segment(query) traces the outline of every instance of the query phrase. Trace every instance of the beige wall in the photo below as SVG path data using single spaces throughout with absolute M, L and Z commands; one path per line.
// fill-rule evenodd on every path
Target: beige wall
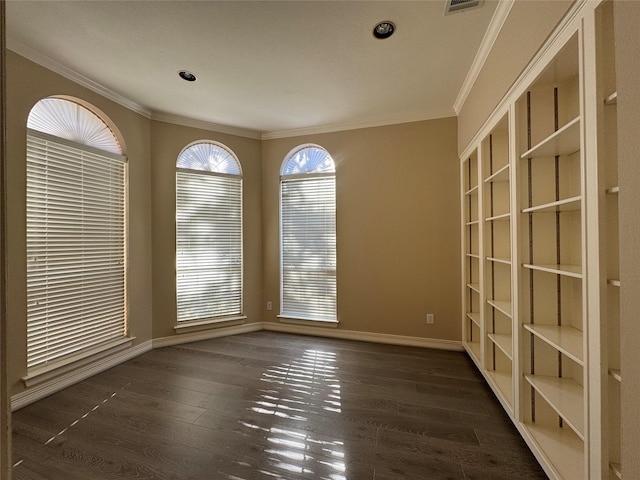
M 297 145 L 315 143 L 327 149 L 336 162 L 338 319 L 340 329 L 453 340 L 459 341 L 461 320 L 460 289 L 459 171 L 456 150 L 456 118 L 448 118 L 407 124 L 263 141 L 263 228 L 264 288 L 263 309 L 266 301 L 272 301 L 274 308 L 272 312 L 263 311 L 264 321 L 276 321 L 279 310 L 279 173 L 284 157 Z M 435 313 L 435 325 L 426 325 L 426 313 Z
M 152 180 L 153 267 L 153 307 L 154 311 L 153 338 L 159 338 L 175 335 L 174 327 L 176 323 L 175 236 L 175 172 L 177 157 L 188 144 L 198 140 L 213 140 L 224 144 L 234 152 L 241 163 L 243 175 L 243 206 L 244 310 L 248 322 L 261 321 L 262 285 L 261 163 L 261 141 L 154 121 L 151 124 Z
M 621 303 L 621 369 L 623 373 L 622 396 L 622 461 L 624 478 L 632 477 L 640 471 L 640 371 L 640 283 L 640 218 L 638 212 L 640 201 L 640 163 L 637 156 L 640 151 L 640 99 L 638 95 L 638 80 L 640 76 L 640 35 L 638 29 L 640 22 L 640 2 L 616 1 L 614 5 L 616 56 L 616 73 L 618 96 L 618 153 L 620 194 L 619 198 L 620 253 Z
M 459 113 L 458 122 L 458 151 L 462 152 L 506 93 L 574 2 L 570 0 L 541 1 L 537 0 L 519 0 L 515 1 L 499 35 L 467 99 Z
M 35 64 L 14 53 L 8 52 L 8 178 L 8 275 L 11 280 L 8 286 L 9 385 L 12 395 L 25 390 L 20 378 L 26 374 L 26 313 L 25 192 L 26 120 L 31 107 L 40 99 L 54 94 L 79 98 L 103 112 L 121 132 L 129 163 L 129 267 L 128 271 L 129 327 L 138 344 L 153 339 L 173 336 L 176 319 L 175 288 L 175 162 L 180 151 L 191 142 L 204 139 L 219 141 L 235 151 L 243 167 L 244 245 L 244 309 L 248 322 L 274 321 L 279 307 L 279 171 L 283 158 L 293 147 L 306 142 L 318 143 L 328 149 L 337 161 L 339 328 L 350 330 L 451 340 L 460 340 L 459 208 L 455 118 L 286 139 L 264 141 L 152 121 Z M 435 313 L 436 324 L 426 326 L 426 313 Z M 274 311 L 266 312 L 265 300 L 274 301 Z
M 150 175 L 150 127 L 149 120 L 9 51 L 7 55 L 7 163 L 7 229 L 8 283 L 7 288 L 8 342 L 8 358 L 9 366 L 8 385 L 14 395 L 24 389 L 20 378 L 26 374 L 26 181 L 26 121 L 32 106 L 41 99 L 53 95 L 66 95 L 78 98 L 91 104 L 107 115 L 120 131 L 125 144 L 129 167 L 129 250 L 128 279 L 129 326 L 131 335 L 136 337 L 137 344 L 151 339 L 152 326 L 151 283 L 151 182 Z

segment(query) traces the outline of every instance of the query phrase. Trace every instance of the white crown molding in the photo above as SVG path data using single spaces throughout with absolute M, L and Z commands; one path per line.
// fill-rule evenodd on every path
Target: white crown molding
M 451 109 L 436 110 L 422 111 L 404 114 L 393 115 L 381 118 L 379 117 L 359 120 L 355 121 L 294 129 L 268 132 L 262 134 L 262 140 L 267 140 L 317 134 L 330 133 L 351 130 L 407 123 L 444 118 L 455 116 L 455 112 Z
M 489 55 L 515 1 L 516 0 L 500 0 L 498 4 L 483 38 L 477 53 L 458 94 L 453 106 L 455 113 L 459 114 L 471 91 Z
M 13 38 L 7 37 L 7 48 L 33 62 L 58 74 L 124 107 L 152 120 L 220 133 L 261 140 L 284 138 L 306 135 L 328 133 L 430 120 L 455 116 L 456 112 L 451 109 L 429 110 L 381 117 L 369 118 L 348 122 L 285 130 L 262 133 L 256 130 L 219 124 L 190 118 L 164 112 L 150 110 L 96 82 Z
M 87 365 L 51 379 L 38 385 L 28 389 L 11 397 L 11 410 L 15 411 L 83 380 L 138 356 L 151 350 L 152 348 L 152 341 L 147 341 L 139 345 L 120 351 L 114 354 L 100 359 Z
M 229 126 L 190 118 L 168 113 L 157 111 L 153 111 L 150 116 L 151 120 L 200 129 L 220 133 L 227 134 L 254 139 L 261 139 L 261 132 L 255 130 L 238 127 Z
M 560 21 L 523 71 L 514 82 L 491 112 L 466 147 L 462 149 L 461 159 L 468 155 L 479 143 L 481 138 L 485 137 L 495 124 L 509 108 L 509 103 L 524 93 L 526 86 L 530 84 L 537 75 L 541 73 L 551 54 L 555 54 L 559 48 L 578 27 L 584 9 L 590 8 L 595 9 L 601 1 L 577 0 Z
M 7 37 L 7 49 L 12 51 L 43 67 L 48 69 L 102 96 L 118 104 L 147 118 L 151 118 L 151 112 L 147 109 L 131 100 L 86 77 L 53 59 L 37 51 L 10 37 Z
M 453 351 L 464 351 L 461 341 L 448 340 L 418 337 L 355 331 L 289 324 L 268 322 L 263 322 L 263 329 L 269 331 L 325 337 L 385 344 L 439 349 Z

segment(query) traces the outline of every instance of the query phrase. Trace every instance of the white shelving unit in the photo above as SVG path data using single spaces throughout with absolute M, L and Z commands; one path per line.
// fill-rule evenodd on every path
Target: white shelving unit
M 480 281 L 482 265 L 480 251 L 480 237 L 481 225 L 479 212 L 480 202 L 480 188 L 477 150 L 461 161 L 462 206 L 462 243 L 464 247 L 464 257 L 462 265 L 462 273 L 464 280 L 463 295 L 464 303 L 463 330 L 464 340 L 463 344 L 476 363 L 481 361 L 482 356 L 481 337 L 482 339 L 481 300 L 481 285 Z
M 567 478 L 584 479 L 586 442 L 584 433 L 586 402 L 585 397 L 586 371 L 582 354 L 586 336 L 586 284 L 584 277 L 586 228 L 584 219 L 585 177 L 581 130 L 584 126 L 579 55 L 579 35 L 577 31 L 559 51 L 547 67 L 515 102 L 518 115 L 516 138 L 518 151 L 522 152 L 517 160 L 520 214 L 519 243 L 520 247 L 519 296 L 521 308 L 518 313 L 520 338 L 525 356 L 521 369 L 526 382 L 522 385 L 521 413 L 526 429 L 530 431 L 534 448 L 548 457 L 551 471 L 560 471 L 563 467 L 553 463 L 551 449 L 556 438 L 563 438 L 572 448 L 571 458 L 577 463 L 575 471 L 566 472 Z M 539 435 L 540 430 L 552 435 Z
M 621 479 L 625 468 L 620 463 L 620 393 L 623 377 L 620 366 L 619 272 L 618 243 L 616 104 L 612 2 L 583 2 L 574 6 L 573 12 L 532 62 L 462 155 L 464 308 L 463 327 L 465 347 L 549 477 L 556 480 Z
M 506 410 L 513 413 L 514 406 L 513 381 L 514 376 L 513 357 L 513 343 L 511 225 L 512 213 L 510 191 L 511 168 L 509 158 L 509 140 L 508 115 L 505 115 L 480 144 L 482 181 L 482 207 L 483 217 L 482 254 L 484 261 L 484 294 L 483 298 L 484 312 L 484 370 L 486 379 L 493 386 Z
M 595 30 L 598 47 L 595 52 L 596 78 L 596 95 L 598 100 L 595 110 L 598 129 L 597 142 L 598 156 L 600 160 L 597 174 L 599 178 L 596 200 L 599 211 L 599 262 L 600 276 L 598 284 L 599 294 L 600 323 L 605 341 L 601 342 L 606 375 L 602 379 L 602 435 L 604 439 L 600 453 L 604 459 L 602 463 L 603 478 L 618 479 L 623 478 L 623 467 L 621 463 L 621 425 L 620 394 L 623 378 L 620 361 L 620 291 L 618 221 L 618 198 L 619 192 L 617 158 L 617 98 L 615 68 L 615 56 L 613 40 L 613 12 L 611 3 L 606 3 L 597 11 Z

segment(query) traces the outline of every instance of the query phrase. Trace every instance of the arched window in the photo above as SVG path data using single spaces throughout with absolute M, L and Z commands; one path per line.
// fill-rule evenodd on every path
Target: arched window
M 296 148 L 285 158 L 281 170 L 281 317 L 332 322 L 337 322 L 336 275 L 336 227 L 335 164 L 329 153 L 319 146 L 307 145 Z
M 27 368 L 50 366 L 68 361 L 71 354 L 75 355 L 122 340 L 126 334 L 126 303 L 125 280 L 126 252 L 126 160 L 116 136 L 106 122 L 87 108 L 71 100 L 51 97 L 40 100 L 31 110 L 27 123 Z
M 176 174 L 176 229 L 177 317 L 178 323 L 237 316 L 242 313 L 242 185 L 241 166 L 236 156 L 224 145 L 208 141 L 203 141 L 189 145 L 179 155 Z

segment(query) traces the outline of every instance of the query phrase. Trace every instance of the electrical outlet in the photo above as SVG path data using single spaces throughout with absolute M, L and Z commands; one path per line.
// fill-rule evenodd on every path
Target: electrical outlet
M 268 311 L 271 311 L 272 309 L 272 303 L 271 301 L 267 301 L 266 303 L 266 307 Z
M 433 324 L 435 323 L 434 314 L 427 314 L 427 324 Z

